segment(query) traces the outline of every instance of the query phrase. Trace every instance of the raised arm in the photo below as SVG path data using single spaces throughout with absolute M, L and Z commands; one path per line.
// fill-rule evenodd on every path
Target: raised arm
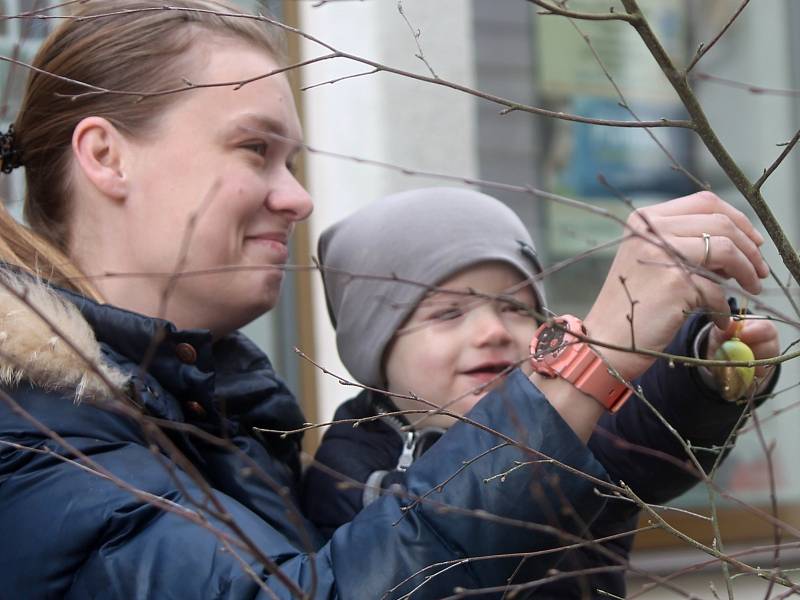
M 750 293 L 760 293 L 762 279 L 768 276 L 769 270 L 758 249 L 764 240 L 743 214 L 708 191 L 695 194 L 635 211 L 627 220 L 629 237 L 621 244 L 601 291 L 584 322 L 589 339 L 600 343 L 592 347 L 626 380 L 637 380 L 653 363 L 656 357 L 634 351 L 638 349 L 662 351 L 675 337 L 690 313 L 703 309 L 720 328 L 727 326 L 730 318 L 725 291 L 714 279 L 732 279 Z M 603 411 L 597 403 L 560 378 L 546 378 L 534 373 L 532 379 L 581 439 L 587 441 Z

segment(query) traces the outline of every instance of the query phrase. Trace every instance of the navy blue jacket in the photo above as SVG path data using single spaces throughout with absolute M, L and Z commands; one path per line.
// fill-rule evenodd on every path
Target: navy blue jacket
M 482 427 L 458 423 L 405 473 L 409 497 L 382 497 L 334 532 L 326 543 L 299 512 L 298 439 L 256 433 L 254 427 L 289 431 L 304 422 L 294 398 L 276 376 L 266 356 L 239 334 L 214 343 L 207 331 L 179 331 L 170 324 L 64 293 L 52 298 L 28 281 L 27 298 L 37 297 L 37 310 L 64 331 L 88 331 L 72 348 L 39 321 L 39 316 L 0 289 L 0 381 L 0 599 L 89 598 L 227 598 L 291 598 L 299 590 L 313 598 L 393 598 L 421 585 L 415 598 L 442 598 L 456 589 L 501 586 L 520 565 L 517 557 L 465 562 L 462 558 L 556 549 L 583 533 L 607 502 L 594 491 L 608 479 L 604 468 L 526 377 L 516 372 L 469 415 Z M 556 551 L 525 563 L 518 576 L 526 580 L 542 578 L 561 556 Z M 121 384 L 126 410 L 138 410 L 138 419 L 121 412 L 96 370 L 85 367 L 87 356 L 106 377 Z M 515 464 L 544 455 L 560 463 L 540 463 L 503 481 L 483 481 Z M 461 469 L 464 460 L 480 457 L 469 469 Z M 570 499 L 572 512 L 564 512 L 563 496 Z M 230 442 L 226 448 L 214 442 L 219 436 Z M 502 440 L 515 442 L 493 450 Z
M 375 472 L 387 471 L 380 484 L 387 489 L 404 485 L 405 473 L 396 469 L 404 444 L 398 425 L 391 418 L 365 422 L 354 428 L 347 420 L 362 419 L 376 414 L 376 405 L 386 404 L 386 399 L 371 392 L 363 392 L 337 409 L 334 420 L 344 422 L 335 424 L 327 431 L 315 457 L 317 466 L 312 466 L 306 474 L 303 494 L 307 514 L 325 535 L 356 516 L 363 506 L 363 487 L 341 487 L 342 476 L 363 483 Z M 692 468 L 683 467 L 688 458 L 680 443 L 644 403 L 633 396 L 618 413 L 603 415 L 588 446 L 614 482 L 625 481 L 645 502 L 662 504 L 688 490 L 698 479 Z M 636 384 L 641 385 L 645 396 L 683 436 L 697 446 L 723 445 L 744 410 L 742 406 L 725 402 L 704 384 L 695 369 L 677 364 L 671 367 L 664 361 L 657 361 Z M 625 597 L 624 571 L 619 568 L 619 562 L 590 548 L 582 548 L 563 554 L 557 562 L 560 571 L 602 570 L 592 577 L 564 577 L 531 589 L 534 598 L 600 598 L 597 589 Z M 633 503 L 611 500 L 591 525 L 589 534 L 593 540 L 631 531 L 636 528 L 639 511 Z M 690 344 L 707 320 L 693 316 L 683 327 L 667 351 L 676 355 L 692 356 Z M 627 559 L 634 536 L 626 535 L 603 545 L 617 557 Z M 716 456 L 710 453 L 698 453 L 705 470 L 712 466 Z M 635 446 L 657 450 L 676 459 L 672 462 L 656 454 L 637 452 Z M 479 404 L 484 410 L 495 399 L 488 397 Z M 430 451 L 435 454 L 438 449 L 435 444 Z M 774 386 L 777 377 L 773 377 L 770 386 Z

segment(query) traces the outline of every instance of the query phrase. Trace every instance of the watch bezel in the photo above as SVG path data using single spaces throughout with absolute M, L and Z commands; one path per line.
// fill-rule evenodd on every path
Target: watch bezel
M 534 371 L 548 378 L 562 377 L 582 392 L 592 397 L 610 412 L 616 412 L 633 393 L 630 387 L 613 374 L 602 356 L 583 339 L 588 333 L 582 321 L 573 315 L 560 315 L 539 326 L 531 341 L 530 348 L 531 357 L 530 362 Z M 558 329 L 559 335 L 551 340 L 558 340 L 548 352 L 540 349 L 541 342 L 548 340 L 548 333 Z M 574 334 L 579 331 L 581 338 Z

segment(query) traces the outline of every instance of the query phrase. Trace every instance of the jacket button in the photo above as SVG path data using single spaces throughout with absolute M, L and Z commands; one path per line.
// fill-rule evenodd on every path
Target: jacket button
M 177 356 L 180 361 L 186 364 L 194 364 L 197 359 L 197 353 L 195 349 L 191 344 L 187 343 L 180 343 L 176 345 L 175 351 Z
M 204 418 L 207 416 L 207 412 L 203 406 L 199 402 L 195 401 L 189 401 L 184 404 L 187 410 L 195 416 L 200 418 Z

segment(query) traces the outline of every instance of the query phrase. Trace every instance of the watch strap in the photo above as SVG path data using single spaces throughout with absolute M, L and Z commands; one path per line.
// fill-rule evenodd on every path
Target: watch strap
M 610 412 L 615 413 L 632 394 L 632 390 L 622 381 L 613 375 L 604 360 L 587 343 L 582 343 L 571 362 L 561 367 L 554 366 L 553 370 L 562 378 L 569 382 L 584 393 L 593 397 Z
M 578 337 L 575 333 L 588 335 L 581 320 L 571 315 L 562 315 L 539 327 L 531 343 L 531 363 L 535 371 L 547 377 L 560 377 L 570 383 L 584 393 L 594 398 L 605 408 L 612 413 L 618 411 L 633 392 L 611 369 L 599 353 L 587 343 Z M 551 336 L 548 330 L 554 327 L 553 323 L 558 323 L 564 333 L 559 337 Z M 542 353 L 539 348 L 542 343 L 553 347 Z

